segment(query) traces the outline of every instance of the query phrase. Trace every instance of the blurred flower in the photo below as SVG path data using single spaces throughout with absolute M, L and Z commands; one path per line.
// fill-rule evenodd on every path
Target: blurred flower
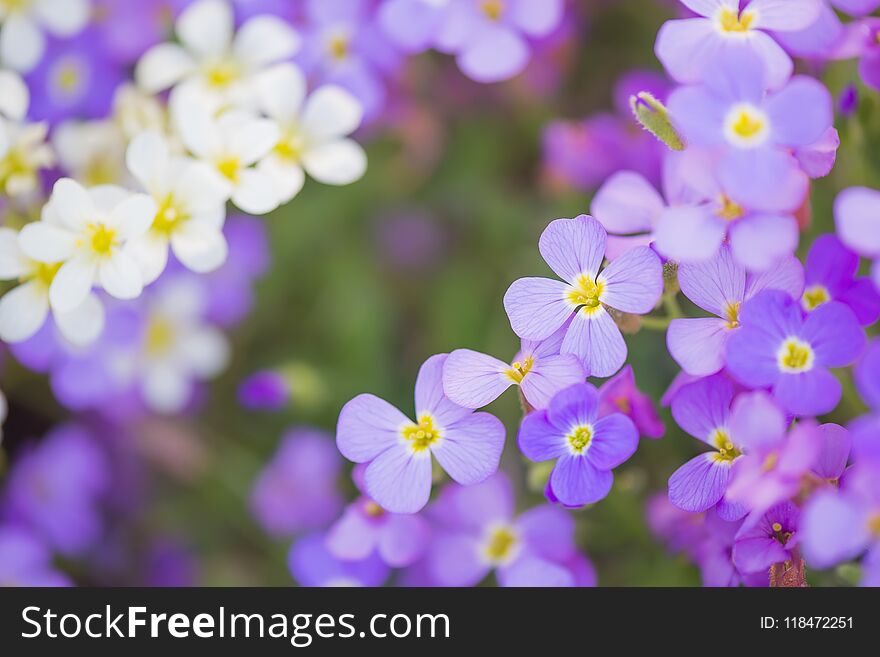
M 797 547 L 799 540 L 798 530 L 800 511 L 793 503 L 786 502 L 774 506 L 758 517 L 747 519 L 735 536 L 732 556 L 738 570 L 749 573 L 766 572 L 774 564 L 792 560 L 792 551 Z
M 16 462 L 9 474 L 1 508 L 3 516 L 12 521 L 29 527 L 55 549 L 66 555 L 80 555 L 95 545 L 104 530 L 100 507 L 101 500 L 108 487 L 110 475 L 106 458 L 89 432 L 75 425 L 63 425 L 55 429 L 38 444 L 27 448 L 17 456 Z
M 603 417 L 613 413 L 622 413 L 631 419 L 642 436 L 655 439 L 661 438 L 664 434 L 665 430 L 664 424 L 658 414 L 650 397 L 639 390 L 636 385 L 632 365 L 626 365 L 619 373 L 602 384 L 599 388 L 599 416 Z
M 415 210 L 403 210 L 394 212 L 381 218 L 376 229 L 377 253 L 378 262 L 397 270 L 411 274 L 429 271 L 445 258 L 449 237 L 446 226 L 440 221 L 431 216 Z
M 841 192 L 835 200 L 834 211 L 837 233 L 843 243 L 861 256 L 875 260 L 872 269 L 872 279 L 876 287 L 880 291 L 880 192 L 864 187 L 851 187 Z
M 23 121 L 30 102 L 30 94 L 27 86 L 17 74 L 0 69 L 0 133 L 0 188 L 6 194 L 12 197 L 24 197 L 32 195 L 38 188 L 39 181 L 38 174 L 40 170 L 50 167 L 54 162 L 54 155 L 50 147 L 45 143 L 48 126 L 44 123 L 27 123 Z
M 330 435 L 318 430 L 304 427 L 289 430 L 283 437 L 276 453 L 260 474 L 251 492 L 250 508 L 263 529 L 273 536 L 287 537 L 303 530 L 312 530 L 324 527 L 338 516 L 344 502 L 337 486 L 342 464 Z
M 60 587 L 72 585 L 68 577 L 53 567 L 50 551 L 36 537 L 22 527 L 7 525 L 0 527 L 0 587 Z
M 829 302 L 820 306 L 804 319 L 799 304 L 785 293 L 777 290 L 764 290 L 743 305 L 738 318 L 742 327 L 727 340 L 727 368 L 742 383 L 751 387 L 772 389 L 774 398 L 786 411 L 800 415 L 818 415 L 834 409 L 841 398 L 841 384 L 827 369 L 831 367 L 844 367 L 854 362 L 863 351 L 866 341 L 864 333 L 851 309 L 838 302 Z
M 620 412 L 598 417 L 599 397 L 595 387 L 586 383 L 579 383 L 557 393 L 552 399 L 547 409 L 531 412 L 523 419 L 517 439 L 518 446 L 526 457 L 535 462 L 557 460 L 547 485 L 552 498 L 572 507 L 595 503 L 607 495 L 613 483 L 613 470 L 631 457 L 638 445 L 638 432 L 632 421 Z
M 514 282 L 505 294 L 504 305 L 514 332 L 525 340 L 545 340 L 573 317 L 562 343 L 561 353 L 573 353 L 582 359 L 587 376 L 605 377 L 614 375 L 624 363 L 627 351 L 625 342 L 606 307 L 627 313 L 644 314 L 652 310 L 660 298 L 663 283 L 661 262 L 654 252 L 644 247 L 634 248 L 613 261 L 604 271 L 599 271 L 606 250 L 607 234 L 599 222 L 588 216 L 582 215 L 574 219 L 559 219 L 551 222 L 541 235 L 539 249 L 544 260 L 564 282 L 543 278 L 523 278 Z
M 159 537 L 151 542 L 147 550 L 143 585 L 153 587 L 191 587 L 197 584 L 198 563 L 196 555 L 186 548 L 179 542 L 169 537 Z
M 278 411 L 287 407 L 291 400 L 291 384 L 282 373 L 271 370 L 260 370 L 249 376 L 240 383 L 237 394 L 240 405 L 247 410 L 267 410 Z
M 457 405 L 443 395 L 442 372 L 447 355 L 441 354 L 430 357 L 420 368 L 415 388 L 416 423 L 412 421 L 387 402 L 369 394 L 358 395 L 343 407 L 337 424 L 337 445 L 344 456 L 355 463 L 370 463 L 365 472 L 366 493 L 388 511 L 395 513 L 415 513 L 425 506 L 430 495 L 432 480 L 432 454 L 453 480 L 465 485 L 472 485 L 484 480 L 497 470 L 505 436 L 504 425 L 489 413 L 477 413 Z
M 547 505 L 534 507 L 516 517 L 513 490 L 508 479 L 500 473 L 473 487 L 463 487 L 452 484 L 445 488 L 430 509 L 430 515 L 436 525 L 436 535 L 432 540 L 427 562 L 431 579 L 441 586 L 471 586 L 480 582 L 494 569 L 500 585 L 513 587 L 534 586 L 572 586 L 579 585 L 568 565 L 576 554 L 573 519 L 563 510 Z
M 106 119 L 94 121 L 66 121 L 53 128 L 52 145 L 57 155 L 59 165 L 68 176 L 77 180 L 88 187 L 110 184 L 128 186 L 130 176 L 125 169 L 125 156 L 126 142 L 125 135 L 114 121 Z
M 826 482 L 835 483 L 839 481 L 846 469 L 851 450 L 852 440 L 848 430 L 836 424 L 829 423 L 820 425 L 817 440 L 819 447 L 818 454 L 812 465 L 812 472 Z
M 378 18 L 382 29 L 397 47 L 409 54 L 413 54 L 425 51 L 434 45 L 436 35 L 446 16 L 451 0 L 385 0 L 379 5 Z
M 851 309 L 861 324 L 866 326 L 875 323 L 880 316 L 880 294 L 868 278 L 856 277 L 859 265 L 858 255 L 847 249 L 833 234 L 819 236 L 812 246 L 806 260 L 805 277 L 805 288 L 802 300 L 802 305 L 806 311 L 811 312 L 821 305 L 830 301 L 839 301 Z
M 291 574 L 300 585 L 310 587 L 322 587 L 379 586 L 383 584 L 389 575 L 389 569 L 375 552 L 363 560 L 351 561 L 340 560 L 333 556 L 326 547 L 324 535 L 319 533 L 309 535 L 297 540 L 292 546 L 287 560 Z
M 574 354 L 559 354 L 568 327 L 567 323 L 547 339 L 540 341 L 522 340 L 520 350 L 509 364 L 487 355 L 467 349 L 458 349 L 449 354 L 443 372 L 443 386 L 445 394 L 456 404 L 470 408 L 479 408 L 487 405 L 499 397 L 511 385 L 519 385 L 526 400 L 533 408 L 546 408 L 555 393 L 585 379 L 585 374 L 580 361 Z
M 671 321 L 667 334 L 667 344 L 670 354 L 686 373 L 696 376 L 705 376 L 720 371 L 725 366 L 728 340 L 740 327 L 740 311 L 743 303 L 765 289 L 781 290 L 794 299 L 800 299 L 804 286 L 804 273 L 801 263 L 793 256 L 779 260 L 769 271 L 758 274 L 747 274 L 744 268 L 733 259 L 731 248 L 723 244 L 714 258 L 702 264 L 680 264 L 678 271 L 678 280 L 684 295 L 698 307 L 715 316 L 707 318 L 676 318 Z
M 172 28 L 174 18 L 186 5 L 191 4 L 190 0 L 93 0 L 95 6 L 92 23 L 99 39 L 106 58 L 123 65 L 132 65 L 150 48 L 165 39 Z
M 346 185 L 360 178 L 366 170 L 366 156 L 362 148 L 354 141 L 345 137 L 360 126 L 363 112 L 356 98 L 342 88 L 330 85 L 319 88 L 306 98 L 306 79 L 294 65 L 281 65 L 261 76 L 258 86 L 261 109 L 280 126 L 281 136 L 272 153 L 261 161 L 257 168 L 273 178 L 278 198 L 284 203 L 289 201 L 302 189 L 306 172 L 321 183 L 336 185 Z
M 0 57 L 4 65 L 23 72 L 27 72 L 34 68 L 43 56 L 45 45 L 45 36 L 43 30 L 60 37 L 69 37 L 80 31 L 89 20 L 90 8 L 89 0 L 37 0 L 33 2 L 22 2 L 4 3 L 0 10 Z

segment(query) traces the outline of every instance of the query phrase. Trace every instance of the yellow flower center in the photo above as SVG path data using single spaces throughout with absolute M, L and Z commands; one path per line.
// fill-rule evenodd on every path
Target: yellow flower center
M 208 86 L 218 89 L 223 89 L 241 77 L 241 67 L 234 60 L 226 58 L 216 61 L 207 66 L 204 71 L 204 76 Z
M 755 16 L 755 12 L 746 10 L 740 13 L 729 7 L 723 7 L 719 13 L 718 20 L 721 30 L 727 33 L 743 33 L 747 32 L 754 21 Z
M 304 139 L 301 133 L 293 127 L 287 127 L 283 133 L 281 138 L 274 148 L 275 153 L 281 158 L 295 162 L 299 162 L 305 147 Z
M 170 237 L 179 226 L 188 219 L 188 215 L 184 212 L 176 202 L 172 195 L 168 194 L 162 202 L 153 220 L 152 229 L 156 232 L 168 237 Z
M 34 262 L 33 269 L 29 277 L 29 279 L 37 281 L 43 286 L 48 289 L 51 285 L 58 271 L 62 265 L 61 262 L 49 264 Z
M 725 317 L 727 320 L 726 328 L 733 329 L 739 327 L 739 313 L 741 308 L 742 302 L 736 301 L 738 302 L 728 302 L 725 307 Z
M 776 522 L 772 524 L 772 528 L 774 532 L 778 532 L 777 533 L 782 531 L 782 526 L 780 523 Z
M 0 7 L 4 8 L 10 13 L 24 9 L 30 4 L 31 0 L 0 0 Z
M 734 221 L 744 216 L 745 214 L 745 209 L 739 204 L 733 201 L 723 193 L 720 198 L 720 203 L 715 215 L 727 221 Z
M 119 241 L 116 231 L 102 223 L 98 222 L 87 225 L 88 243 L 92 251 L 97 255 L 103 257 L 108 257 L 112 255 L 115 248 L 119 246 Z
M 534 363 L 534 356 L 529 356 L 521 361 L 516 361 L 511 364 L 511 368 L 505 371 L 506 375 L 517 384 L 521 383 L 526 375 L 531 369 Z
M 593 427 L 589 425 L 583 425 L 574 428 L 566 437 L 569 444 L 569 448 L 572 453 L 578 455 L 582 455 L 588 448 L 591 442 L 593 434 Z
M 339 61 L 346 59 L 348 57 L 350 49 L 350 41 L 347 35 L 341 34 L 334 34 L 329 40 L 327 45 L 330 55 L 334 60 Z
M 369 501 L 364 505 L 364 510 L 367 515 L 371 517 L 381 517 L 385 512 L 383 508 L 374 501 Z
M 487 561 L 492 564 L 502 564 L 510 562 L 515 554 L 518 544 L 518 537 L 515 531 L 509 526 L 502 525 L 494 528 L 489 531 L 483 548 L 483 554 Z
M 240 159 L 234 156 L 229 156 L 221 159 L 216 162 L 216 167 L 219 172 L 231 182 L 234 184 L 238 182 L 241 165 Z
M 155 357 L 165 354 L 170 349 L 174 342 L 175 332 L 174 327 L 167 319 L 160 317 L 153 317 L 149 322 L 146 333 L 146 350 L 148 354 Z
M 571 289 L 566 292 L 566 299 L 576 310 L 581 308 L 585 314 L 591 314 L 597 311 L 601 306 L 600 298 L 604 289 L 604 283 L 600 281 L 594 281 L 593 277 L 584 274 L 580 274 L 572 285 Z
M 880 511 L 870 516 L 867 524 L 869 533 L 874 536 L 880 537 Z
M 811 311 L 823 304 L 831 300 L 830 294 L 826 287 L 819 285 L 815 285 L 805 289 L 802 300 L 802 305 L 806 310 Z
M 768 117 L 761 109 L 748 103 L 740 103 L 731 108 L 726 117 L 724 128 L 728 142 L 740 148 L 751 148 L 759 146 L 765 142 L 769 134 L 770 124 Z
M 432 445 L 436 444 L 441 438 L 441 433 L 440 429 L 434 426 L 434 422 L 432 416 L 428 414 L 424 414 L 420 419 L 418 424 L 412 424 L 407 426 L 402 429 L 402 434 L 405 440 L 409 442 L 411 450 L 415 453 L 420 453 L 426 450 Z
M 499 21 L 505 9 L 504 0 L 483 0 L 480 5 L 482 11 L 486 17 L 493 21 Z
M 777 357 L 779 366 L 782 371 L 788 373 L 799 373 L 806 372 L 811 370 L 815 359 L 815 355 L 813 350 L 809 344 L 796 338 L 788 338 L 782 345 L 777 353 Z
M 713 457 L 716 461 L 727 462 L 731 462 L 740 456 L 743 453 L 732 443 L 729 432 L 726 428 L 720 427 L 714 430 L 710 437 L 709 442 L 715 446 L 718 451 Z
M 80 81 L 79 71 L 75 64 L 71 63 L 68 63 L 60 68 L 57 74 L 57 81 L 60 88 L 64 91 L 69 92 L 76 88 Z

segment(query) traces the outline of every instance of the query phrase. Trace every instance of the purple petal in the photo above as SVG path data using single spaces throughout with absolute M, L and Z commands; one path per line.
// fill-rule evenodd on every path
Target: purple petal
M 725 352 L 727 340 L 731 332 L 724 320 L 713 318 L 695 318 L 691 319 L 676 319 L 671 322 L 667 332 L 667 345 L 671 356 L 686 373 L 695 376 L 707 376 L 719 371 L 725 366 Z
M 288 558 L 289 569 L 296 580 L 303 586 L 330 586 L 344 584 L 353 584 L 365 586 L 379 586 L 387 579 L 389 572 L 388 568 L 376 554 L 360 561 L 342 561 L 334 557 L 326 548 L 324 538 L 321 534 L 311 534 L 299 540 L 292 545 Z
M 727 487 L 730 475 L 730 467 L 728 463 L 716 461 L 713 453 L 706 453 L 695 457 L 680 467 L 669 479 L 669 498 L 673 505 L 683 510 L 691 512 L 703 512 L 715 506 L 721 499 Z
M 477 537 L 467 534 L 442 534 L 433 540 L 429 556 L 429 569 L 434 580 L 441 586 L 473 586 L 486 577 L 490 570 L 490 566 L 480 559 L 480 543 Z
M 834 211 L 838 236 L 847 246 L 861 255 L 871 258 L 880 256 L 880 191 L 870 189 L 862 187 L 851 187 L 840 193 L 835 200 Z
M 815 568 L 826 568 L 857 556 L 866 546 L 868 536 L 866 519 L 861 509 L 845 493 L 821 491 L 813 496 L 806 505 L 802 514 L 800 532 L 802 549 L 807 562 Z
M 489 24 L 483 27 L 471 36 L 463 51 L 459 53 L 457 60 L 459 66 L 464 74 L 478 82 L 489 83 L 508 79 L 520 73 L 527 64 L 529 56 L 529 47 L 525 40 L 517 33 L 505 26 Z
M 573 312 L 564 297 L 570 287 L 562 282 L 544 278 L 530 277 L 519 279 L 512 284 L 504 296 L 504 306 L 514 332 L 521 338 L 531 340 L 543 340 L 549 337 L 566 322 Z
M 527 0 L 514 0 L 511 7 L 510 19 L 521 30 L 528 35 L 536 37 L 547 36 L 559 25 L 563 18 L 565 9 L 565 0 L 548 0 L 538 3 Z
M 869 406 L 875 409 L 880 409 L 880 340 L 874 340 L 867 350 L 864 356 L 855 369 L 855 380 L 859 393 Z
M 777 261 L 770 268 L 760 272 L 751 274 L 747 278 L 745 296 L 746 301 L 765 289 L 772 289 L 784 291 L 793 299 L 800 299 L 803 292 L 805 275 L 804 268 L 796 257 L 791 256 Z
M 819 140 L 832 123 L 833 117 L 833 101 L 830 93 L 825 86 L 815 79 L 804 76 L 796 76 L 780 91 L 768 97 L 764 106 L 772 125 L 772 138 L 776 143 L 789 147 L 806 146 Z
M 841 383 L 826 369 L 815 367 L 807 372 L 791 374 L 787 373 L 781 374 L 773 389 L 773 395 L 783 408 L 792 414 L 805 416 L 814 416 L 824 414 L 833 410 L 840 400 L 842 393 Z
M 718 33 L 712 21 L 701 18 L 667 21 L 661 28 L 657 36 L 655 51 L 657 57 L 672 77 L 682 83 L 700 82 L 707 63 L 716 59 L 719 53 L 725 46 L 724 40 Z
M 356 502 L 347 508 L 342 517 L 331 526 L 326 535 L 325 542 L 327 549 L 336 558 L 349 561 L 365 559 L 372 553 L 376 546 L 379 538 L 379 530 L 377 526 L 364 516 L 361 505 Z
M 786 31 L 801 30 L 811 25 L 819 16 L 822 4 L 816 0 L 751 0 L 747 9 L 754 9 L 756 13 L 754 28 L 759 29 Z
M 669 111 L 676 125 L 680 129 L 689 145 L 700 147 L 712 147 L 719 146 L 724 142 L 723 123 L 728 107 L 726 103 L 704 87 L 680 87 L 671 94 L 667 103 Z M 668 22 L 661 30 L 658 41 L 667 29 Z
M 600 297 L 600 301 L 615 309 L 628 313 L 645 314 L 651 312 L 658 302 L 663 291 L 663 269 L 660 260 L 654 251 L 646 247 L 639 247 L 628 251 L 617 258 L 599 275 L 598 280 L 600 284 L 604 282 L 604 289 Z
M 573 353 L 581 359 L 588 376 L 607 377 L 616 373 L 625 362 L 627 350 L 622 334 L 611 317 L 604 308 L 600 307 L 588 315 L 583 311 L 576 314 L 563 342 L 562 353 Z
M 495 417 L 487 413 L 475 413 L 446 427 L 442 440 L 431 448 L 434 456 L 451 478 L 463 485 L 472 485 L 483 481 L 497 470 L 505 439 L 505 429 L 503 424 Z
M 517 359 L 531 354 L 538 359 L 548 356 L 559 355 L 564 338 L 571 321 L 567 321 L 561 327 L 548 337 L 539 341 L 521 340 L 521 354 L 517 356 Z
M 667 208 L 658 221 L 655 233 L 655 244 L 659 252 L 668 258 L 684 262 L 697 262 L 704 261 L 715 255 L 721 245 L 727 230 L 726 222 L 717 216 L 706 206 L 695 206 L 686 205 Z
M 586 453 L 587 458 L 598 468 L 608 470 L 615 468 L 630 458 L 635 452 L 638 446 L 639 434 L 631 419 L 620 413 L 615 413 L 601 418 L 595 423 L 593 436 Z
M 830 480 L 839 479 L 846 468 L 852 445 L 852 441 L 848 430 L 838 425 L 831 423 L 819 425 L 820 452 L 813 466 L 813 472 L 823 479 Z
M 776 199 L 775 205 L 794 208 L 799 206 L 808 192 L 808 180 L 801 170 L 795 157 L 786 151 L 765 146 L 752 149 L 736 149 L 728 151 L 720 164 L 719 173 L 720 180 L 731 197 L 747 207 L 763 208 L 767 203 L 767 199 L 772 198 Z
M 443 488 L 437 500 L 430 509 L 431 515 L 436 525 L 464 529 L 473 534 L 481 534 L 489 525 L 510 522 L 513 516 L 515 503 L 513 489 L 510 480 L 500 471 L 479 484 L 467 487 L 452 485 Z
M 469 349 L 459 349 L 450 353 L 446 360 L 443 372 L 443 389 L 449 399 L 460 406 L 468 408 L 480 408 L 494 401 L 509 387 L 515 383 L 505 372 L 510 366 L 495 358 Z M 527 377 L 532 375 L 530 371 Z
M 606 497 L 613 483 L 613 475 L 611 471 L 598 469 L 583 456 L 563 455 L 553 469 L 549 483 L 556 498 L 566 506 L 575 507 L 594 503 Z
M 729 247 L 723 244 L 718 250 L 717 254 L 705 262 L 693 264 L 683 264 L 679 267 L 678 276 L 681 289 L 685 296 L 701 308 L 723 318 L 727 318 L 731 305 L 743 302 L 746 279 L 746 271 L 735 260 Z
M 572 353 L 538 358 L 532 368 L 526 375 L 520 385 L 524 396 L 531 406 L 536 409 L 545 408 L 549 405 L 551 399 L 557 392 L 577 383 L 583 382 L 585 375 L 581 361 Z
M 451 401 L 444 393 L 443 384 L 443 373 L 447 354 L 437 354 L 427 359 L 420 368 L 415 385 L 415 404 L 417 419 L 426 413 L 432 415 L 440 426 L 445 427 L 454 423 L 470 415 L 471 409 L 460 406 Z
M 857 255 L 848 249 L 833 234 L 826 234 L 818 237 L 811 247 L 806 260 L 805 281 L 807 285 L 814 285 L 819 284 L 825 286 L 834 298 L 852 283 L 856 274 L 859 264 L 859 259 Z
M 564 567 L 553 562 L 527 555 L 518 559 L 509 566 L 499 569 L 498 574 L 499 585 L 503 587 L 548 587 L 557 588 L 574 586 L 574 579 L 572 573 Z
M 529 414 L 523 419 L 518 432 L 517 443 L 520 450 L 528 459 L 537 462 L 552 460 L 558 458 L 567 452 L 565 437 L 562 431 L 549 422 L 545 411 L 536 411 Z
M 861 325 L 866 326 L 873 324 L 880 318 L 880 292 L 871 279 L 859 278 L 845 291 L 839 295 L 838 300 L 848 306 L 853 312 Z
M 384 451 L 397 444 L 401 436 L 401 428 L 411 421 L 391 404 L 371 394 L 361 394 L 349 401 L 343 408 L 338 419 L 336 441 L 340 452 L 351 461 L 361 463 L 372 460 Z
M 830 367 L 844 367 L 855 361 L 864 350 L 866 342 L 865 333 L 852 311 L 847 306 L 837 302 L 829 302 L 820 306 L 807 317 L 800 334 L 814 349 L 817 363 Z
M 784 414 L 767 393 L 760 391 L 739 394 L 732 404 L 729 423 L 731 433 L 737 445 L 759 453 L 764 453 L 779 448 L 785 439 L 787 420 Z
M 650 231 L 665 207 L 664 200 L 652 185 L 642 175 L 632 171 L 620 171 L 609 177 L 596 193 L 591 205 L 592 214 L 609 232 L 624 235 Z
M 580 383 L 562 390 L 554 396 L 547 411 L 547 420 L 556 428 L 566 433 L 574 427 L 592 424 L 596 420 L 598 409 L 598 390 L 589 383 Z
M 548 505 L 542 505 L 528 510 L 523 513 L 517 518 L 516 525 L 522 540 L 531 553 L 558 562 L 569 558 L 575 553 L 575 521 L 569 513 L 557 507 Z
M 396 567 L 404 567 L 413 563 L 423 555 L 427 547 L 430 536 L 430 527 L 424 519 L 416 515 L 403 515 L 393 514 L 387 520 L 385 527 L 381 533 L 378 547 L 380 555 L 389 566 Z
M 728 427 L 730 415 L 730 406 L 734 396 L 734 385 L 724 376 L 719 375 L 705 378 L 684 386 L 673 398 L 671 408 L 673 417 L 682 429 L 692 436 L 716 448 L 711 439 L 716 429 Z
M 558 219 L 551 222 L 543 232 L 539 241 L 539 248 L 541 255 L 554 272 L 566 281 L 574 281 L 581 273 L 593 277 L 597 275 L 604 256 L 607 237 L 606 231 L 596 219 L 586 215 L 581 215 L 572 219 Z
M 398 444 L 380 454 L 370 463 L 365 472 L 365 483 L 368 494 L 374 501 L 388 511 L 395 513 L 416 513 L 424 507 L 430 495 L 432 480 L 431 460 L 428 453 L 413 454 L 407 445 Z
M 765 571 L 770 568 L 773 564 L 783 562 L 791 557 L 786 550 L 775 538 L 763 536 L 740 540 L 735 543 L 733 549 L 733 560 L 738 569 L 744 572 L 752 572 Z
M 793 217 L 786 215 L 754 214 L 740 220 L 731 228 L 730 239 L 734 255 L 738 261 L 750 271 L 761 272 L 773 267 L 779 260 L 791 257 L 798 243 L 799 233 L 796 221 Z

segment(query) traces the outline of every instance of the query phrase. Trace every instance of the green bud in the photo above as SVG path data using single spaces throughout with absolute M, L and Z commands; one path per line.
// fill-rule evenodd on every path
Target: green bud
M 630 105 L 635 118 L 644 128 L 673 151 L 685 151 L 686 144 L 673 125 L 666 107 L 650 93 L 644 91 L 630 97 Z

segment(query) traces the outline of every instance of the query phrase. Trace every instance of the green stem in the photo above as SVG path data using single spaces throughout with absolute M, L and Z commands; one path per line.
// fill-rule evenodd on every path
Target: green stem
M 668 294 L 663 297 L 663 304 L 668 316 L 670 320 L 683 317 L 683 313 L 677 299 L 677 294 Z
M 665 317 L 643 316 L 639 318 L 641 327 L 649 330 L 664 331 L 668 328 L 672 318 Z

